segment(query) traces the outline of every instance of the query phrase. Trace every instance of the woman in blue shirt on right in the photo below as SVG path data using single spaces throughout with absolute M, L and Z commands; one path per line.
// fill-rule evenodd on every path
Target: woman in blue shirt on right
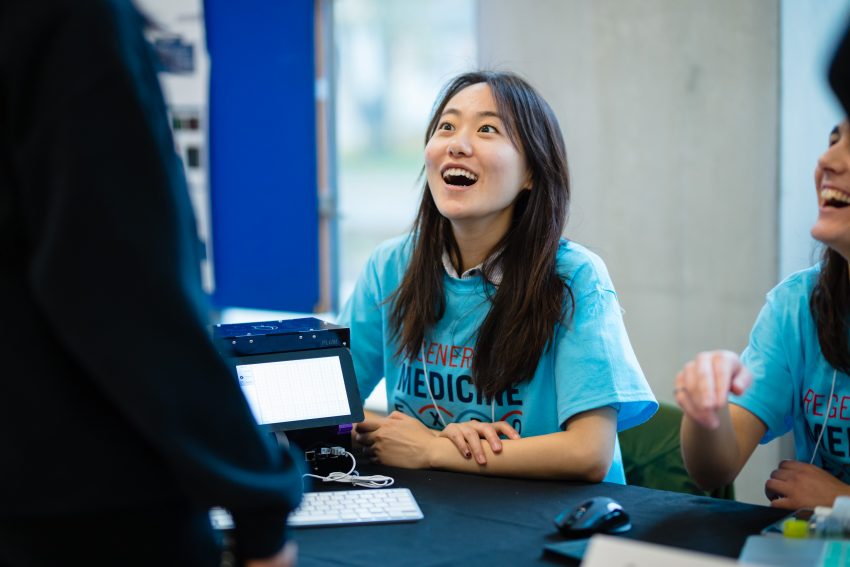
M 774 507 L 791 509 L 831 506 L 838 495 L 850 495 L 850 322 L 850 128 L 846 119 L 830 133 L 828 148 L 818 161 L 814 176 L 820 214 L 810 234 L 825 246 L 820 264 L 791 275 L 770 292 L 751 333 L 749 344 L 740 358 L 730 351 L 703 352 L 686 365 L 676 378 L 675 396 L 684 411 L 681 436 L 686 467 L 697 483 L 708 490 L 732 482 L 760 442 L 765 443 L 790 431 L 794 432 L 796 460 L 782 461 L 766 481 L 765 492 Z

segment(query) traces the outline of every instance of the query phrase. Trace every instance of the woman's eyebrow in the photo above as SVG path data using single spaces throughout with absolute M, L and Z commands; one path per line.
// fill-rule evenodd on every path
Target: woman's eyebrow
M 483 111 L 478 113 L 479 118 L 480 117 L 493 117 L 498 119 L 501 120 L 501 116 L 496 112 L 492 111 Z
M 497 112 L 493 111 L 482 111 L 475 114 L 480 118 L 491 117 L 502 120 L 501 116 Z M 460 110 L 453 108 L 447 108 L 442 112 L 441 117 L 448 115 L 461 116 L 462 112 Z

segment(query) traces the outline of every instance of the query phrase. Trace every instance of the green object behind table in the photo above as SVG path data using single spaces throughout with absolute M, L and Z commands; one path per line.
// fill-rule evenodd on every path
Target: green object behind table
M 650 420 L 639 426 L 620 433 L 619 438 L 622 453 L 626 479 L 628 484 L 658 489 L 734 500 L 734 486 L 730 484 L 708 492 L 699 488 L 689 476 L 683 464 L 679 435 L 682 416 L 682 411 L 677 407 L 662 403 L 658 411 Z

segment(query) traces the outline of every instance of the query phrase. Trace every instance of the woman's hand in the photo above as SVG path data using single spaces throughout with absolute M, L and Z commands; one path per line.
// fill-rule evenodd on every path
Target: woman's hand
M 730 351 L 712 351 L 699 353 L 693 361 L 687 363 L 676 377 L 674 391 L 676 401 L 687 417 L 703 427 L 714 430 L 720 426 L 719 412 L 727 406 L 729 391 L 740 395 L 752 384 L 752 374 L 741 362 L 737 354 Z
M 419 421 L 395 410 L 386 418 L 380 421 L 368 420 L 356 425 L 355 441 L 363 447 L 363 454 L 373 462 L 405 468 L 430 468 L 429 450 L 436 439 L 436 432 L 431 430 Z
M 765 482 L 765 494 L 771 502 L 772 507 L 787 509 L 812 508 L 816 506 L 832 506 L 836 497 L 850 495 L 850 487 L 820 467 L 799 461 L 783 460 L 771 474 L 771 478 Z
M 385 416 L 364 410 L 364 421 L 359 423 L 354 424 L 351 434 L 352 440 L 352 449 L 362 449 L 364 446 L 361 440 L 367 438 L 360 435 L 363 434 L 373 432 L 378 429 L 383 422 L 388 418 Z
M 449 438 L 464 457 L 468 459 L 473 456 L 478 464 L 483 465 L 487 463 L 481 440 L 485 438 L 494 453 L 499 453 L 502 449 L 500 434 L 510 439 L 517 439 L 521 437 L 514 428 L 506 422 L 502 421 L 491 423 L 486 423 L 473 420 L 461 423 L 452 423 L 446 426 L 443 431 L 439 432 L 437 436 Z

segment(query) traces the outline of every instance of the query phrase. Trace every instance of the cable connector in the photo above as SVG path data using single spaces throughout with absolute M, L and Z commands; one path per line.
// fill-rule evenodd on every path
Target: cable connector
M 322 447 L 317 450 L 311 450 L 305 451 L 304 455 L 307 462 L 313 462 L 336 458 L 345 456 L 347 454 L 347 450 L 340 446 L 333 446 L 331 447 Z

